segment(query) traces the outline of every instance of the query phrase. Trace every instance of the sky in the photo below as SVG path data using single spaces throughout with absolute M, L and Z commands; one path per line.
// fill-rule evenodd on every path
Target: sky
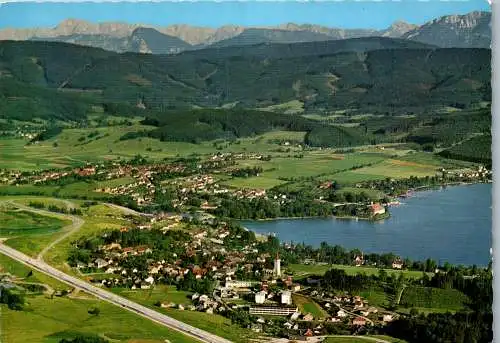
M 94 22 L 115 21 L 163 26 L 175 24 L 185 24 L 209 27 L 217 27 L 228 24 L 248 26 L 269 26 L 292 22 L 300 24 L 306 23 L 345 28 L 366 28 L 381 29 L 386 28 L 397 20 L 402 20 L 415 24 L 422 24 L 440 16 L 452 14 L 464 14 L 475 10 L 490 11 L 490 6 L 486 0 L 403 0 L 367 1 L 359 0 L 304 2 L 287 0 L 283 1 L 226 1 L 216 2 L 212 1 L 154 2 L 16 2 L 0 4 L 0 28 L 13 27 L 17 28 L 40 27 L 53 27 L 65 19 L 72 18 Z

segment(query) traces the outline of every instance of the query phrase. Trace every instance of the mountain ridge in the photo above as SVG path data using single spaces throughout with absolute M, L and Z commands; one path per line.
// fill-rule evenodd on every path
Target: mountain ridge
M 144 24 L 132 24 L 121 22 L 111 22 L 93 23 L 78 19 L 68 18 L 52 28 L 6 29 L 0 30 L 0 40 L 37 40 L 58 41 L 97 47 L 117 52 L 170 53 L 176 53 L 187 50 L 236 45 L 250 45 L 262 43 L 292 43 L 308 41 L 331 40 L 376 36 L 406 39 L 443 47 L 467 47 L 490 48 L 491 30 L 489 26 L 491 12 L 474 11 L 463 15 L 450 15 L 436 18 L 422 25 L 410 24 L 400 20 L 393 23 L 387 28 L 382 30 L 368 29 L 345 29 L 312 24 L 287 23 L 275 26 L 253 26 L 227 25 L 215 28 L 177 24 L 164 27 Z M 131 43 L 138 39 L 132 35 L 139 28 L 148 29 L 149 34 L 141 37 L 142 41 Z M 149 46 L 148 38 L 153 36 L 154 46 Z M 163 41 L 168 46 L 158 47 L 157 41 Z M 159 34 L 167 36 L 161 38 Z

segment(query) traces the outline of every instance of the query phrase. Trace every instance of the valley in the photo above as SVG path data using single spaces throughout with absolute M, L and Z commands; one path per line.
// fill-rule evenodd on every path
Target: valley
M 2 313 L 0 340 L 7 342 L 73 343 L 296 342 L 395 342 L 400 343 L 489 342 L 492 335 L 492 262 L 488 250 L 492 173 L 490 12 L 443 16 L 419 25 L 397 22 L 385 29 L 341 29 L 312 24 L 238 25 L 218 27 L 92 22 L 69 18 L 53 28 L 0 28 L 0 309 Z

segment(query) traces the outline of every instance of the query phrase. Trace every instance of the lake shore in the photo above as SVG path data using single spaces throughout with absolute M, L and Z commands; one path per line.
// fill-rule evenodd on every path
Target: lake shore
M 322 216 L 308 216 L 286 217 L 262 218 L 257 219 L 249 218 L 243 219 L 239 219 L 239 221 L 272 222 L 272 221 L 289 220 L 319 219 L 355 220 L 372 221 L 376 222 L 390 218 L 390 212 L 387 210 L 385 215 L 377 218 L 369 217 L 343 216 L 336 216 L 332 215 Z M 395 198 L 400 199 L 406 199 L 410 197 L 408 193 L 418 192 L 442 188 L 443 187 L 463 186 L 470 185 L 492 183 L 491 179 L 486 181 L 464 182 L 451 182 L 439 185 L 433 185 L 421 186 L 414 188 L 410 189 L 407 193 L 395 196 Z M 390 207 L 395 205 L 390 203 L 385 206 Z M 395 202 L 399 204 L 399 201 Z
M 300 242 L 317 248 L 322 242 L 343 246 L 350 249 L 358 248 L 367 253 L 381 253 L 392 252 L 402 256 L 407 256 L 413 260 L 420 260 L 430 257 L 441 263 L 448 262 L 452 264 L 475 265 L 487 265 L 490 258 L 489 250 L 491 246 L 491 184 L 473 184 L 466 187 L 451 187 L 439 192 L 430 192 L 422 197 L 418 196 L 410 197 L 404 202 L 407 206 L 396 206 L 390 210 L 391 218 L 380 222 L 339 218 L 310 218 L 290 220 L 286 218 L 280 220 L 246 221 L 241 223 L 249 230 L 264 236 L 271 234 L 276 236 L 283 242 Z M 471 206 L 475 208 L 474 212 L 470 211 Z M 447 243 L 443 245 L 443 236 Z

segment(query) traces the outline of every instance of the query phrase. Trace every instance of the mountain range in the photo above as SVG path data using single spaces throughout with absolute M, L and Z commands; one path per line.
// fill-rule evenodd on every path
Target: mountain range
M 419 26 L 400 21 L 395 22 L 388 28 L 383 30 L 363 29 L 350 29 L 332 28 L 318 25 L 289 23 L 273 27 L 248 27 L 229 25 L 218 28 L 199 27 L 187 25 L 175 25 L 160 27 L 143 24 L 132 24 L 117 22 L 93 23 L 76 19 L 68 19 L 53 28 L 7 29 L 0 30 L 0 40 L 30 40 L 63 42 L 100 48 L 116 52 L 132 52 L 156 54 L 175 54 L 183 51 L 204 49 L 208 47 L 215 48 L 264 44 L 312 42 L 367 37 L 380 37 L 399 38 L 445 48 L 459 47 L 464 48 L 490 48 L 491 36 L 490 22 L 491 12 L 472 12 L 464 15 L 449 15 L 438 18 Z

